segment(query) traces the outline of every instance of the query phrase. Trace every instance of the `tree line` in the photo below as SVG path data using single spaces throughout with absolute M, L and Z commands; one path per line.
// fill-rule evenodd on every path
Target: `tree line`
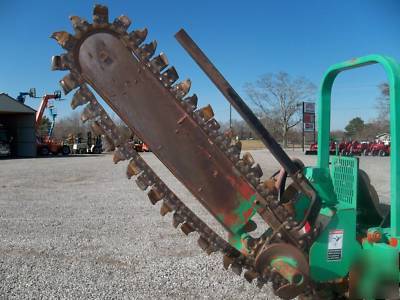
M 383 133 L 389 133 L 389 102 L 390 104 L 389 95 L 389 86 L 387 83 L 383 83 L 378 86 L 380 93 L 376 100 L 375 106 L 378 114 L 377 118 L 373 119 L 368 122 L 366 122 L 362 119 L 360 117 L 356 117 L 349 121 L 347 125 L 344 129 L 344 131 L 337 131 L 332 134 L 334 138 L 339 139 L 364 140 L 372 141 L 378 134 Z
M 302 140 L 302 102 L 315 102 L 317 88 L 311 81 L 304 77 L 300 76 L 293 76 L 283 72 L 277 73 L 271 73 L 260 76 L 256 81 L 247 83 L 244 86 L 245 93 L 256 115 L 262 123 L 278 141 L 280 141 L 285 148 L 290 144 L 301 144 Z M 336 139 L 373 139 L 377 134 L 389 131 L 389 87 L 387 83 L 383 83 L 377 86 L 380 92 L 380 96 L 376 100 L 377 118 L 366 123 L 361 117 L 356 117 L 346 126 L 344 131 L 340 130 L 332 131 L 332 137 Z M 72 135 L 76 137 L 85 137 L 86 133 L 90 130 L 90 122 L 82 123 L 79 112 L 75 112 L 67 117 L 57 120 L 54 130 L 54 137 L 61 139 L 65 139 Z M 247 124 L 242 120 L 233 120 L 231 126 L 240 139 L 255 139 L 256 137 Z M 125 137 L 130 137 L 132 134 L 119 118 L 115 118 L 117 125 Z M 227 129 L 230 125 L 227 121 L 221 124 L 223 129 Z
M 255 110 L 257 116 L 275 138 L 282 143 L 283 147 L 287 147 L 288 143 L 293 144 L 301 144 L 303 139 L 302 132 L 302 102 L 315 102 L 316 94 L 316 86 L 310 81 L 303 77 L 294 77 L 284 72 L 280 72 L 275 74 L 268 74 L 260 76 L 254 83 L 249 83 L 245 84 L 245 91 Z M 367 122 L 358 117 L 353 118 L 343 130 L 335 130 L 331 132 L 331 138 L 338 140 L 373 140 L 379 133 L 389 133 L 389 85 L 386 83 L 382 83 L 377 86 L 379 90 L 379 95 L 376 100 L 375 107 L 378 117 Z M 254 138 L 254 135 L 247 124 L 243 121 L 236 121 L 231 125 L 241 139 Z

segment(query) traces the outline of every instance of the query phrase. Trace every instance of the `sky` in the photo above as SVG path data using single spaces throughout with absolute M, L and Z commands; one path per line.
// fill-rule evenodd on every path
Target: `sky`
M 229 104 L 176 41 L 173 35 L 181 28 L 185 29 L 247 103 L 251 104 L 244 90 L 245 83 L 254 81 L 263 74 L 285 71 L 293 76 L 304 76 L 318 86 L 325 71 L 330 65 L 356 57 L 376 53 L 388 55 L 400 61 L 400 1 L 391 0 L 339 1 L 232 1 L 89 1 L 78 0 L 64 1 L 14 1 L 0 0 L 0 91 L 15 97 L 22 91 L 35 87 L 39 96 L 60 89 L 58 82 L 66 73 L 50 70 L 51 56 L 64 52 L 55 41 L 49 38 L 52 32 L 61 30 L 72 31 L 68 16 L 75 15 L 91 20 L 91 12 L 95 2 L 109 6 L 110 20 L 122 14 L 129 16 L 132 21 L 131 30 L 145 27 L 149 29 L 148 42 L 155 38 L 158 43 L 157 51 L 166 53 L 171 64 L 176 67 L 181 79 L 190 78 L 192 82 L 192 89 L 199 97 L 199 106 L 210 103 L 213 107 L 217 120 L 225 121 L 229 120 Z M 334 84 L 332 100 L 332 129 L 341 129 L 354 117 L 358 116 L 367 121 L 376 117 L 375 101 L 379 93 L 377 86 L 386 79 L 383 69 L 377 65 L 341 73 Z M 67 100 L 56 103 L 60 119 L 72 113 L 69 103 L 73 93 L 63 97 Z M 39 105 L 40 99 L 28 99 L 26 103 L 36 109 Z

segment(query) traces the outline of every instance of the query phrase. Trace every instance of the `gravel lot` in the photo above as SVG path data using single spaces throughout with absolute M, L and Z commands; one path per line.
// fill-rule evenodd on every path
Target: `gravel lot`
M 139 299 L 158 298 L 185 299 L 189 298 L 216 299 L 277 299 L 267 286 L 261 290 L 231 272 L 226 272 L 222 266 L 221 254 L 213 254 L 208 257 L 197 247 L 196 235 L 187 237 L 171 226 L 171 216 L 161 217 L 157 209 L 150 204 L 146 195 L 124 177 L 126 164 L 113 165 L 110 155 L 95 156 L 2 160 L 0 166 L 0 298 L 56 298 L 61 299 L 91 298 L 132 298 Z M 366 157 L 361 159 L 361 165 L 370 175 L 380 195 L 387 200 L 389 193 L 389 158 Z M 145 153 L 145 158 L 171 188 L 208 222 L 217 227 L 216 223 L 154 157 L 151 153 Z M 262 166 L 266 174 L 270 174 L 278 167 L 265 150 L 253 151 L 253 156 Z M 289 155 L 301 158 L 307 164 L 315 165 L 315 156 L 303 156 L 300 152 L 288 150 Z

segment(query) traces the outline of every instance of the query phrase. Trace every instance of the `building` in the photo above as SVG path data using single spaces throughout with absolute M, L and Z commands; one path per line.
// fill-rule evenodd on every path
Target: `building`
M 17 101 L 5 93 L 0 93 L 0 122 L 2 129 L 6 131 L 10 143 L 11 153 L 12 157 L 36 157 L 36 146 L 35 123 L 35 115 L 36 111 L 28 106 Z

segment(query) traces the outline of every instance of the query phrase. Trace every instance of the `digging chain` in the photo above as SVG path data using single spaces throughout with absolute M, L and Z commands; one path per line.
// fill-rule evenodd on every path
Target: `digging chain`
M 81 105 L 85 105 L 81 118 L 83 122 L 90 120 L 92 129 L 96 134 L 104 136 L 111 148 L 115 150 L 113 159 L 115 163 L 124 160 L 130 160 L 127 169 L 128 178 L 135 176 L 138 187 L 144 191 L 148 191 L 148 197 L 153 205 L 161 201 L 160 213 L 163 217 L 168 213 L 173 213 L 173 227 L 178 227 L 187 235 L 193 231 L 199 234 L 198 245 L 208 254 L 218 251 L 224 254 L 223 262 L 225 269 L 231 268 L 237 275 L 241 275 L 244 269 L 244 277 L 250 282 L 256 278 L 259 287 L 270 281 L 275 291 L 288 282 L 272 269 L 267 269 L 261 274 L 255 270 L 255 259 L 258 252 L 267 245 L 279 242 L 284 242 L 290 230 L 298 224 L 293 221 L 291 213 L 279 201 L 276 193 L 264 182 L 259 182 L 262 175 L 261 167 L 256 164 L 250 154 L 241 155 L 241 146 L 232 131 L 221 133 L 219 124 L 213 117 L 211 106 L 196 110 L 197 104 L 197 99 L 196 95 L 182 99 L 188 93 L 191 82 L 187 80 L 172 86 L 179 76 L 173 66 L 161 73 L 169 63 L 163 52 L 151 59 L 154 54 L 157 45 L 156 41 L 143 45 L 147 35 L 147 29 L 137 30 L 127 33 L 131 22 L 127 16 L 121 16 L 115 19 L 113 23 L 108 23 L 108 10 L 106 6 L 95 5 L 92 24 L 76 16 L 70 18 L 75 32 L 75 36 L 63 31 L 54 33 L 52 37 L 68 52 L 59 56 L 54 56 L 52 60 L 52 70 L 70 70 L 70 73 L 60 81 L 65 94 L 79 87 L 70 104 L 73 109 Z M 280 220 L 282 225 L 270 235 L 266 235 L 252 241 L 249 246 L 251 250 L 249 254 L 244 255 L 216 233 L 187 207 L 165 184 L 134 149 L 132 144 L 123 140 L 115 124 L 99 103 L 87 85 L 91 85 L 81 74 L 78 60 L 79 52 L 79 46 L 87 37 L 100 32 L 108 33 L 121 40 L 124 45 L 132 52 L 143 68 L 149 68 L 158 78 L 160 83 L 171 92 L 187 112 L 187 117 L 193 119 L 216 145 L 224 152 L 237 170 L 263 198 L 258 205 L 270 211 Z M 313 236 L 305 234 L 298 243 L 305 252 Z M 107 61 L 106 55 L 103 59 Z

